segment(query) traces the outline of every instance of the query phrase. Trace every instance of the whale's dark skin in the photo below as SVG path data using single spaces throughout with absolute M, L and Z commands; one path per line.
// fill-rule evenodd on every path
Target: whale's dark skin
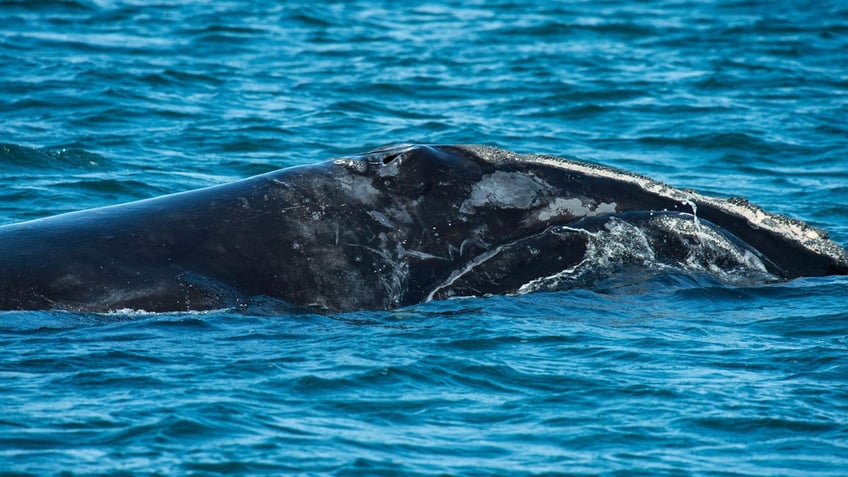
M 198 310 L 237 306 L 257 296 L 277 298 L 296 305 L 313 305 L 329 310 L 388 309 L 452 296 L 506 293 L 545 288 L 545 280 L 586 263 L 588 254 L 614 239 L 602 235 L 615 230 L 641 230 L 641 239 L 656 261 L 669 264 L 711 261 L 705 269 L 738 269 L 737 255 L 755 261 L 757 273 L 780 279 L 848 273 L 847 254 L 820 231 L 795 220 L 768 214 L 744 201 L 715 199 L 675 189 L 626 172 L 544 156 L 520 155 L 481 146 L 394 146 L 347 158 L 278 171 L 219 186 L 0 227 L 0 310 L 56 309 L 99 312 L 124 309 L 156 311 Z M 693 259 L 693 250 L 706 230 L 729 249 L 728 256 Z

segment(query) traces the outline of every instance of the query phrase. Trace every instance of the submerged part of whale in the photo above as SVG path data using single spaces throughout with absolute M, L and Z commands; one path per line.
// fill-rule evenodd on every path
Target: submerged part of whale
M 794 219 L 768 213 L 742 199 L 719 199 L 677 189 L 635 174 L 551 156 L 517 154 L 487 146 L 426 146 L 400 145 L 308 166 L 289 168 L 220 186 L 0 227 L 0 309 L 60 309 L 95 312 L 125 309 L 156 311 L 200 310 L 241 305 L 253 297 L 268 296 L 298 305 L 313 305 L 330 310 L 387 309 L 448 297 L 525 292 L 587 286 L 622 271 L 669 270 L 708 274 L 728 283 L 764 283 L 797 277 L 848 273 L 848 255 L 823 232 Z

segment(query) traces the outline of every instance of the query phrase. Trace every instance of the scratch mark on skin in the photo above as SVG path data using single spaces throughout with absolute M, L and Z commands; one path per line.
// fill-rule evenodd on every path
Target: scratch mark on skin
M 391 229 L 395 228 L 394 224 L 383 214 L 377 211 L 367 211 L 368 215 L 374 220 L 384 227 Z
M 415 250 L 408 250 L 399 245 L 398 246 L 398 255 L 402 257 L 409 257 L 416 258 L 422 260 L 447 260 L 446 258 L 423 252 Z
M 248 222 L 253 221 L 259 218 L 272 214 L 272 211 L 265 211 L 258 214 L 253 215 L 243 220 L 242 222 Z
M 463 256 L 466 252 L 468 246 L 476 245 L 484 249 L 488 247 L 488 244 L 479 240 L 475 238 L 467 238 L 460 244 L 459 251 L 460 256 Z
M 387 253 L 376 248 L 354 243 L 345 243 L 346 246 L 354 247 L 363 249 L 373 253 L 383 259 L 391 269 L 391 273 L 387 274 L 380 273 L 380 281 L 387 294 L 388 301 L 395 306 L 400 303 L 404 292 L 404 286 L 408 265 L 404 262 L 400 262 L 394 259 Z
M 582 230 L 572 229 L 562 226 L 550 227 L 536 234 L 520 238 L 514 241 L 500 245 L 477 256 L 468 262 L 460 269 L 453 271 L 446 281 L 436 287 L 429 293 L 424 301 L 428 302 L 432 301 L 438 292 L 454 284 L 458 279 L 472 271 L 476 267 L 490 260 L 504 250 L 509 248 L 522 241 L 535 238 L 540 237 L 549 232 L 556 233 L 556 230 L 563 230 L 565 229 L 583 232 Z
M 299 209 L 308 208 L 308 206 L 304 205 L 297 205 L 293 206 L 286 207 L 279 209 L 280 212 L 282 212 Z

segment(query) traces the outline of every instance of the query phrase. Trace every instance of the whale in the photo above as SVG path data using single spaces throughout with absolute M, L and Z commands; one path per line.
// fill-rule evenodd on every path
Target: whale
M 221 185 L 122 204 L 58 215 L 0 227 L 0 310 L 61 310 L 98 313 L 125 310 L 173 312 L 240 307 L 263 298 L 327 311 L 388 310 L 435 300 L 591 287 L 618 274 L 681 273 L 707 277 L 729 285 L 766 285 L 800 277 L 848 274 L 848 253 L 822 230 L 792 218 L 767 212 L 743 198 L 719 198 L 677 188 L 644 176 L 596 164 L 542 154 L 522 154 L 484 145 L 429 145 L 399 144 L 303 166 L 291 167 Z

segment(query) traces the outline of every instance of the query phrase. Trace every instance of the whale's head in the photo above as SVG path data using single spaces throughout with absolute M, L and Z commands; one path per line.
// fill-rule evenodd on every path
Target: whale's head
M 642 176 L 582 162 L 531 154 L 521 155 L 486 146 L 440 145 L 392 145 L 310 166 L 272 173 L 274 196 L 278 197 L 280 223 L 273 228 L 292 275 L 279 285 L 302 282 L 304 276 L 315 278 L 309 287 L 295 287 L 303 296 L 272 290 L 268 294 L 301 303 L 316 303 L 331 309 L 390 308 L 447 297 L 561 288 L 561 281 L 572 287 L 622 267 L 675 266 L 693 270 L 728 271 L 727 276 L 755 280 L 845 271 L 845 252 L 810 227 L 735 201 L 708 198 L 690 191 L 675 189 Z

